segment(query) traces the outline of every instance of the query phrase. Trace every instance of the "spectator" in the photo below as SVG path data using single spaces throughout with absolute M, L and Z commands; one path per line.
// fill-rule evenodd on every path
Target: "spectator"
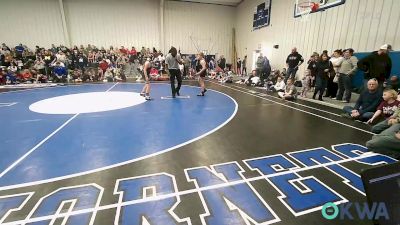
M 0 50 L 0 66 L 4 66 L 5 60 L 5 55 L 2 50 L 1 52 Z
M 183 76 L 187 77 L 189 75 L 190 61 L 187 56 L 183 56 L 184 71 Z
M 18 77 L 20 81 L 21 82 L 25 82 L 29 81 L 33 83 L 33 78 L 32 74 L 29 69 L 24 69 L 19 75 Z
M 311 81 L 312 83 L 311 78 L 312 80 L 311 75 L 310 69 L 309 71 L 308 68 L 305 72 L 305 73 L 302 79 L 302 88 L 301 97 L 302 97 L 306 98 L 307 96 L 308 91 L 311 89 Z
M 386 89 L 383 93 L 383 100 L 379 106 L 378 106 L 377 110 L 373 116 L 368 122 L 369 124 L 373 123 L 375 119 L 382 115 L 384 115 L 383 116 L 385 120 L 372 127 L 372 132 L 377 134 L 390 127 L 389 122 L 389 120 L 397 117 L 397 115 L 396 114 L 393 118 L 394 113 L 400 109 L 400 101 L 397 100 L 397 96 L 398 96 L 396 91 L 392 89 Z
M 35 62 L 33 67 L 34 67 L 35 70 L 40 74 L 45 74 L 45 62 L 40 58 L 38 58 Z
M 389 81 L 386 86 L 386 88 L 393 89 L 399 94 L 400 94 L 400 90 L 399 86 L 398 77 L 396 75 L 392 75 L 394 76 L 391 76 Z
M 104 74 L 104 78 L 103 82 L 113 82 L 114 78 L 113 80 L 114 76 L 110 68 L 107 68 Z
M 334 71 L 332 63 L 329 60 L 327 55 L 323 54 L 320 59 L 316 66 L 317 72 L 316 81 L 316 85 L 315 90 L 313 95 L 313 99 L 315 99 L 317 94 L 319 93 L 319 95 L 318 100 L 323 101 L 322 97 L 325 90 L 327 86 L 328 78 L 329 80 L 330 73 Z
M 370 79 L 368 82 L 368 89 L 362 92 L 359 97 L 354 107 L 349 106 L 345 106 L 342 111 L 346 112 L 341 116 L 348 118 L 355 119 L 363 121 L 368 121 L 374 114 L 377 108 L 381 102 L 382 96 L 382 92 L 379 90 L 378 85 L 378 81 L 375 79 Z
M 95 54 L 91 51 L 88 52 L 88 58 L 87 56 L 88 60 L 88 62 L 91 66 L 95 61 Z
M 59 62 L 56 62 L 53 71 L 54 77 L 53 77 L 55 82 L 65 82 L 66 80 L 67 75 L 67 71 L 65 67 Z
M 137 52 L 135 48 L 136 47 L 132 47 L 130 51 L 128 51 L 129 57 L 135 57 L 133 58 L 137 57 Z
M 8 51 L 9 52 L 12 50 L 4 43 L 2 43 L 2 47 L 0 48 L 4 51 Z
M 74 70 L 72 74 L 72 81 L 75 82 L 82 82 L 82 70 L 81 70 L 77 68 L 75 69 Z
M 247 56 L 246 54 L 242 62 L 242 73 L 240 73 L 244 76 L 248 75 L 247 74 Z
M 127 48 L 126 50 L 124 46 L 121 46 L 120 50 L 119 48 L 120 53 L 125 54 L 129 53 L 128 52 Z
M 392 116 L 388 118 L 388 119 L 381 122 L 372 127 L 372 132 L 377 134 L 380 133 L 385 130 L 389 128 L 393 125 L 398 124 L 400 124 L 400 108 L 399 106 L 395 112 L 394 112 Z M 399 99 L 398 101 L 400 102 Z
M 56 59 L 53 60 L 56 60 L 64 64 L 64 66 L 67 59 L 66 55 L 65 54 L 65 53 L 60 50 L 56 55 Z
M 319 54 L 315 52 L 314 52 L 312 56 L 310 58 L 308 62 L 308 64 L 307 69 L 310 70 L 311 81 L 310 82 L 310 87 L 315 87 L 315 84 L 317 72 L 317 63 L 319 60 Z
M 115 62 L 116 62 L 117 68 L 122 68 L 128 63 L 129 59 L 127 58 L 125 54 L 120 55 L 118 58 L 117 58 Z
M 335 73 L 330 73 L 329 79 L 328 80 L 327 91 L 325 96 L 323 97 L 331 97 L 332 99 L 336 98 L 337 93 L 338 91 L 338 87 L 339 69 L 342 63 L 344 58 L 342 56 L 342 50 L 340 49 L 334 51 L 333 56 L 330 60 L 333 66 L 334 72 Z
M 379 87 L 382 88 L 383 84 L 389 77 L 391 72 L 392 66 L 392 62 L 388 54 L 388 52 L 392 50 L 392 45 L 386 44 L 381 46 L 379 50 L 372 53 L 358 62 L 358 68 L 364 71 L 364 89 L 367 82 L 367 80 L 373 78 L 377 79 L 379 83 Z
M 16 73 L 18 70 L 18 68 L 14 62 L 12 62 L 10 66 L 9 65 L 8 70 L 12 72 L 12 73 Z
M 106 60 L 107 59 L 103 59 L 99 65 L 100 69 L 104 72 L 102 73 L 105 73 L 107 69 L 109 66 L 109 65 Z
M 209 62 L 208 65 L 208 66 L 210 70 L 214 70 L 215 68 L 215 59 L 212 57 Z
M 88 65 L 88 60 L 86 56 L 81 53 L 79 53 L 77 63 L 77 69 L 78 67 L 81 71 L 81 73 L 83 73 L 85 69 Z
M 257 76 L 260 77 L 261 80 L 263 78 L 262 73 L 263 73 L 264 63 L 265 63 L 264 60 L 262 53 L 261 52 L 257 59 L 256 64 L 256 68 Z
M 226 58 L 225 60 L 224 55 L 221 55 L 221 56 L 218 62 L 218 66 L 224 71 L 226 66 Z
M 251 74 L 245 82 L 245 84 L 248 84 L 246 85 L 250 86 L 254 83 L 252 82 L 257 80 L 252 78 L 256 78 L 257 77 L 258 79 L 257 75 L 257 71 L 255 70 L 253 70 Z
M 5 72 L 6 83 L 11 84 L 15 84 L 17 80 L 16 78 L 16 74 L 10 70 L 6 69 Z
M 286 85 L 282 77 L 280 76 L 278 76 L 275 85 L 271 86 L 270 90 L 274 92 L 284 92 L 285 90 Z
M 352 77 L 357 69 L 357 63 L 358 59 L 354 56 L 352 55 L 354 51 L 353 49 L 346 49 L 344 52 L 344 57 L 342 62 L 338 71 L 339 73 L 339 79 L 338 81 L 339 91 L 336 97 L 336 100 L 342 101 L 346 103 L 349 103 L 351 98 L 351 93 L 352 85 L 351 83 Z M 343 93 L 344 95 L 344 100 L 343 97 Z
M 385 130 L 379 134 L 373 136 L 371 140 L 366 143 L 367 148 L 371 151 L 378 153 L 384 154 L 392 157 L 396 159 L 400 159 L 400 127 L 400 123 L 396 122 L 398 123 L 394 124 L 389 128 Z
M 38 70 L 32 70 L 32 74 L 34 79 L 35 77 L 35 81 L 33 82 L 38 83 L 47 83 L 47 76 L 42 73 Z
M 285 78 L 285 82 L 287 82 L 288 78 L 290 78 L 294 79 L 296 75 L 297 71 L 299 67 L 304 61 L 303 57 L 297 52 L 297 48 L 293 48 L 291 54 L 287 57 L 286 62 L 287 68 L 288 66 L 287 73 Z
M 16 58 L 21 59 L 22 59 L 22 55 L 25 49 L 22 44 L 19 44 L 19 45 L 15 47 L 16 57 Z
M 49 75 L 51 72 L 50 67 L 55 58 L 54 57 L 51 53 L 51 51 L 45 51 L 44 57 L 45 67 L 45 71 L 46 73 L 44 74 Z
M 242 62 L 240 58 L 238 58 L 237 61 L 237 73 L 236 71 L 237 75 L 241 76 L 241 68 Z
M 3 71 L 3 69 L 4 68 L 0 67 L 0 85 L 2 85 L 6 84 L 6 75 Z
M 264 61 L 262 73 L 262 77 L 261 79 L 262 85 L 264 85 L 264 81 L 270 76 L 271 72 L 271 68 L 270 63 L 267 57 L 265 55 L 264 57 Z
M 293 79 L 289 78 L 287 81 L 287 86 L 286 84 L 285 91 L 283 92 L 278 92 L 279 97 L 286 100 L 293 100 L 295 99 L 297 94 L 297 90 L 295 86 L 294 85 Z

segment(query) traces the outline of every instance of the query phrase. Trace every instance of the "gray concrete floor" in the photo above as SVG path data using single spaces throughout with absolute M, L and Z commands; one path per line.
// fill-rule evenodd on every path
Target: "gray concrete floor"
M 325 101 L 321 101 L 312 99 L 313 91 L 309 91 L 306 98 L 304 97 L 298 96 L 298 98 L 303 100 L 312 102 L 317 103 L 323 105 L 329 106 L 335 108 L 341 109 L 345 106 L 354 106 L 359 96 L 360 95 L 356 93 L 352 93 L 352 97 L 351 98 L 350 103 L 344 103 L 340 101 L 334 100 L 330 98 L 324 97 L 323 100 Z M 300 89 L 299 91 L 301 91 Z

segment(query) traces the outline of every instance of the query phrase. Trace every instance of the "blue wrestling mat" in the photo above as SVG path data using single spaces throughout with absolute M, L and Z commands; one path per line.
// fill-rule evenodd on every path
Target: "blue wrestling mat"
M 233 118 L 237 110 L 237 102 L 227 95 L 217 91 L 209 90 L 206 97 L 198 97 L 199 88 L 190 86 L 183 86 L 181 90 L 182 98 L 176 99 L 168 98 L 171 94 L 169 84 L 152 84 L 151 95 L 154 101 L 145 101 L 139 94 L 144 84 L 108 84 L 71 86 L 56 87 L 4 93 L 0 94 L 0 113 L 3 117 L 0 121 L 1 133 L 0 186 L 20 186 L 27 183 L 35 184 L 93 172 L 155 156 L 178 148 L 201 138 L 214 132 L 223 126 Z

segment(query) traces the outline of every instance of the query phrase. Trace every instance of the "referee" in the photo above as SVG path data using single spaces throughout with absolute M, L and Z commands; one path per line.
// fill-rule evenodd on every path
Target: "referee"
M 179 92 L 182 84 L 182 76 L 179 68 L 179 64 L 182 64 L 181 56 L 177 54 L 177 50 L 175 47 L 171 47 L 170 51 L 165 60 L 166 68 L 169 74 L 170 78 L 171 86 L 172 96 L 174 99 L 176 95 L 181 96 Z M 178 85 L 175 89 L 175 78 L 177 79 Z

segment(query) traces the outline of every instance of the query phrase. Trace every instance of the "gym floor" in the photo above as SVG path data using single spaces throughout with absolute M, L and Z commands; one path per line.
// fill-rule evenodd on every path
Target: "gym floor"
M 372 224 L 366 220 L 327 220 L 320 212 L 326 203 L 362 202 L 366 201 L 359 173 L 364 169 L 377 165 L 396 161 L 388 157 L 372 154 L 362 154 L 368 151 L 363 145 L 373 136 L 367 125 L 340 117 L 340 110 L 304 101 L 286 102 L 262 90 L 233 84 L 223 84 L 207 81 L 208 91 L 205 97 L 196 96 L 199 91 L 196 82 L 184 82 L 179 99 L 171 99 L 169 83 L 153 83 L 151 89 L 152 101 L 145 101 L 139 95 L 143 84 L 133 83 L 113 83 L 72 85 L 4 92 L 0 93 L 0 143 L 0 224 L 198 224 Z

